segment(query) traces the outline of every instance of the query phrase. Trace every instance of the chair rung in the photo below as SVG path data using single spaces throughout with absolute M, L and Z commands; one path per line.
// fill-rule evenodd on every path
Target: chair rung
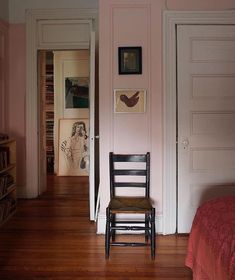
M 150 228 L 148 227 L 132 226 L 111 226 L 110 229 L 113 230 L 127 230 L 129 231 L 134 230 L 132 231 L 137 230 L 150 230 Z
M 119 187 L 128 188 L 126 187 L 131 188 L 129 187 L 138 188 L 146 188 L 146 184 L 145 182 L 141 183 L 137 182 L 114 182 L 113 185 L 115 187 Z
M 148 246 L 151 244 L 147 243 L 133 242 L 113 242 L 109 244 L 112 246 L 130 246 L 134 247 L 143 246 Z
M 118 224 L 132 224 L 130 223 L 139 224 L 145 224 L 145 221 L 134 221 L 130 220 L 130 221 L 125 220 L 127 221 L 116 220 L 115 223 Z

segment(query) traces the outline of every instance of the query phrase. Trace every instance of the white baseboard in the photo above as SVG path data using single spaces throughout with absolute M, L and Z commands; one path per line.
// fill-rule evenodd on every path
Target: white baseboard
M 17 198 L 27 198 L 26 187 L 23 185 L 17 185 Z
M 28 199 L 36 198 L 38 196 L 34 194 L 36 193 L 27 192 L 26 187 L 25 185 L 17 185 L 17 198 Z
M 106 220 L 106 215 L 104 214 L 100 214 L 99 212 L 98 216 L 97 225 L 97 234 L 105 234 Z M 162 233 L 162 215 L 156 215 L 155 221 L 156 227 L 156 233 Z M 131 216 L 128 216 L 128 219 L 131 220 Z

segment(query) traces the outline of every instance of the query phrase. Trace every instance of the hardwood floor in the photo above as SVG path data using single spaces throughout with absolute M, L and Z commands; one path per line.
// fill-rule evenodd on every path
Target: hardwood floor
M 0 228 L 0 280 L 84 280 L 99 280 L 103 279 L 118 280 L 163 279 L 167 280 L 186 279 L 192 279 L 191 271 L 184 266 L 184 261 L 188 237 L 175 235 L 167 236 L 157 235 L 157 243 L 156 258 L 153 262 L 150 257 L 150 248 L 140 247 L 135 248 L 111 247 L 110 260 L 105 260 L 104 249 L 104 235 L 96 235 L 96 224 L 89 221 L 88 215 L 89 211 L 88 198 L 88 186 L 86 178 L 76 178 L 56 177 L 50 176 L 48 180 L 48 191 L 39 198 L 31 200 L 19 200 L 16 215 Z

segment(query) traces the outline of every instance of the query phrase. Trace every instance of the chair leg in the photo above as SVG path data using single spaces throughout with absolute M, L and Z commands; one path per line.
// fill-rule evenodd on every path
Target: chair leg
M 151 255 L 152 259 L 155 259 L 155 208 L 152 208 L 151 213 Z
M 147 214 L 145 214 L 145 227 L 148 228 L 149 226 L 149 215 Z M 145 242 L 148 243 L 149 235 L 149 230 L 145 230 Z
M 105 240 L 105 256 L 107 260 L 109 258 L 110 246 L 110 211 L 108 207 L 106 209 L 106 225 Z
M 111 214 L 112 218 L 111 216 L 111 226 L 114 227 L 115 226 L 116 216 L 115 214 Z M 116 233 L 114 229 L 113 228 L 111 234 L 112 238 L 112 242 L 115 242 Z

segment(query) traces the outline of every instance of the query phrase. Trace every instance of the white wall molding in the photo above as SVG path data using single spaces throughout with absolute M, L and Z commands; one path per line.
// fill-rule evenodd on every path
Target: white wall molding
M 0 3 L 0 20 L 5 20 L 3 21 L 9 22 L 9 0 L 1 0 Z
M 28 197 L 28 195 L 25 190 L 26 190 L 26 189 L 25 185 L 18 185 L 17 183 L 17 198 L 29 198 L 29 199 L 33 197 L 30 195 Z
M 163 75 L 164 117 L 164 152 L 163 175 L 163 233 L 168 234 L 175 233 L 177 225 L 176 223 L 177 215 L 177 165 L 176 163 L 177 159 L 176 155 L 177 151 L 176 138 L 176 111 L 177 98 L 176 77 L 176 26 L 182 24 L 235 24 L 235 11 L 199 11 L 195 12 L 191 11 L 186 11 L 182 12 L 176 11 L 164 11 L 163 16 Z
M 43 14 L 43 9 L 50 9 L 59 11 L 64 10 L 75 9 L 75 10 L 83 8 L 84 9 L 98 9 L 98 0 L 69 0 L 63 1 L 53 0 L 47 1 L 49 0 L 29 0 L 31 1 L 25 0 L 0 0 L 2 1 L 0 2 L 5 1 L 9 3 L 9 20 L 11 24 L 14 24 L 25 23 L 26 20 L 25 15 L 25 11 L 30 10 L 41 10 Z
M 39 146 L 38 139 L 39 133 L 38 126 L 39 128 L 37 81 L 37 51 L 40 49 L 77 49 L 80 47 L 75 44 L 71 45 L 71 43 L 63 44 L 63 34 L 61 34 L 61 42 L 57 42 L 41 45 L 37 43 L 40 42 L 38 29 L 40 20 L 46 20 L 51 21 L 55 20 L 68 23 L 75 20 L 84 20 L 86 19 L 92 22 L 92 29 L 97 25 L 97 11 L 93 9 L 62 9 L 60 10 L 56 9 L 54 10 L 28 10 L 26 14 L 27 61 L 26 68 L 27 66 L 26 97 L 26 193 L 27 198 L 37 197 L 39 193 Z
M 26 190 L 27 198 L 33 197 L 37 197 L 39 189 L 38 187 L 39 181 L 38 175 L 39 171 L 38 140 L 38 118 L 37 83 L 37 71 L 34 70 L 37 69 L 37 63 L 36 32 L 36 19 L 32 13 L 28 12 L 26 22 L 26 32 L 27 36 L 26 53 L 27 53 L 26 60 L 26 125 Z
M 92 20 L 86 20 L 82 19 L 74 20 L 58 20 L 40 20 L 38 23 L 38 32 L 37 45 L 38 49 L 57 49 L 66 48 L 69 43 L 70 48 L 74 48 L 77 49 L 78 47 L 82 49 L 89 49 L 90 31 L 92 28 Z M 61 41 L 61 33 L 63 33 L 63 41 Z M 76 34 L 81 34 L 81 36 L 74 36 L 76 31 Z M 60 32 L 57 31 L 60 29 Z

